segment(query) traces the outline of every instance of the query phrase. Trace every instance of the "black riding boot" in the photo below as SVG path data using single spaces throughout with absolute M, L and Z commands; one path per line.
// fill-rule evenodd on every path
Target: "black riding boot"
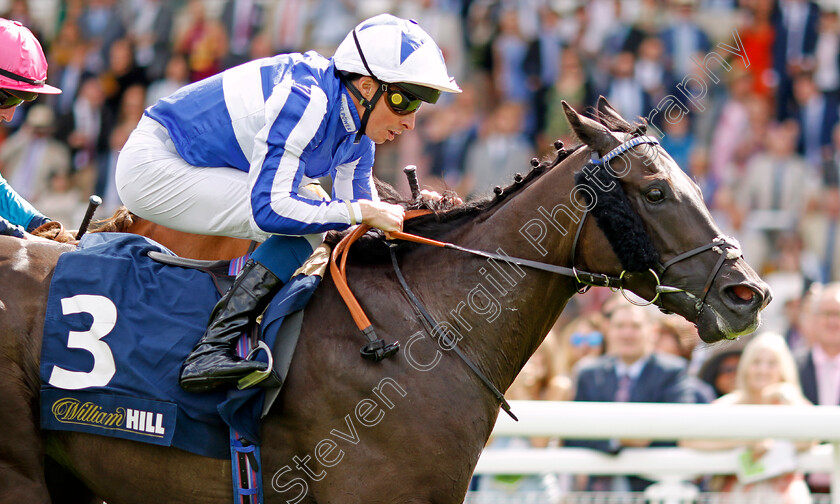
M 265 371 L 268 364 L 258 361 L 247 361 L 234 354 L 238 336 L 249 331 L 270 300 L 272 295 L 282 284 L 279 278 L 263 265 L 250 259 L 236 278 L 233 285 L 225 294 L 214 308 L 207 328 L 202 338 L 187 358 L 182 366 L 179 383 L 183 389 L 192 392 L 208 391 L 222 385 L 234 384 L 240 379 L 256 371 Z

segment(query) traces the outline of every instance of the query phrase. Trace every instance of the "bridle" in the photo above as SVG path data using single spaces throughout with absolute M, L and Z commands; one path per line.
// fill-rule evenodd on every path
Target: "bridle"
M 606 287 L 617 290 L 632 304 L 643 306 L 654 304 L 665 312 L 669 311 L 661 304 L 661 295 L 666 294 L 684 293 L 688 296 L 695 298 L 695 311 L 698 319 L 705 304 L 705 300 L 715 279 L 726 260 L 735 260 L 743 255 L 737 239 L 719 234 L 711 242 L 679 254 L 663 263 L 659 263 L 648 270 L 656 283 L 654 296 L 650 301 L 640 302 L 627 295 L 622 281 L 628 272 L 623 270 L 618 277 L 601 274 L 583 273 L 572 267 L 572 271 L 578 285 L 577 293 L 584 293 L 592 286 Z M 660 280 L 672 265 L 700 254 L 708 250 L 712 250 L 718 253 L 720 257 L 711 271 L 704 286 L 702 296 L 698 298 L 684 289 L 675 286 L 663 285 Z M 590 161 L 593 165 L 604 166 L 611 160 L 639 145 L 661 145 L 657 138 L 650 136 L 636 136 L 624 142 L 600 158 L 593 150 Z M 577 247 L 589 210 L 587 206 L 580 219 L 574 236 L 571 252 L 571 265 L 575 264 Z M 591 280 L 594 274 L 596 281 Z
M 444 331 L 434 331 L 439 326 L 411 290 L 400 270 L 393 240 L 402 240 L 460 251 L 481 257 L 575 278 L 578 293 L 583 293 L 593 286 L 607 287 L 621 292 L 624 297 L 633 304 L 644 305 L 656 304 L 662 311 L 666 311 L 660 298 L 666 294 L 684 293 L 696 299 L 695 303 L 696 317 L 699 318 L 712 285 L 725 261 L 741 257 L 741 249 L 735 239 L 719 235 L 709 243 L 679 254 L 663 263 L 659 262 L 648 270 L 656 282 L 654 298 L 641 304 L 627 295 L 623 282 L 627 273 L 626 269 L 617 277 L 602 273 L 594 273 L 557 265 L 468 248 L 457 245 L 403 232 L 390 232 L 385 235 L 390 241 L 389 252 L 398 281 L 421 318 L 468 366 L 490 390 L 500 403 L 503 410 L 515 419 L 504 396 L 470 359 L 451 341 Z M 330 263 L 330 270 L 337 289 L 348 307 L 356 325 L 369 342 L 360 350 L 363 358 L 377 362 L 394 355 L 399 349 L 399 342 L 387 343 L 378 338 L 370 321 L 349 288 L 346 278 L 346 263 L 350 246 L 371 228 L 363 224 L 344 237 L 333 250 Z M 707 279 L 702 296 L 698 298 L 684 289 L 675 286 L 663 285 L 660 279 L 671 266 L 709 250 L 717 252 L 720 256 Z M 649 136 L 637 136 L 626 141 L 599 159 L 593 151 L 591 163 L 601 165 L 637 146 L 643 144 L 660 145 L 657 138 Z M 574 265 L 577 247 L 589 209 L 587 208 L 580 219 L 574 238 L 571 251 L 571 264 Z M 430 210 L 414 210 L 406 213 L 406 219 L 429 214 Z

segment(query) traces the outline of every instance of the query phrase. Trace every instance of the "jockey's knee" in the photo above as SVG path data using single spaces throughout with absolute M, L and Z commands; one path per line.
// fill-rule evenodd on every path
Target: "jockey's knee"
M 310 256 L 318 243 L 303 236 L 288 236 L 272 235 L 255 250 L 250 258 L 264 265 L 284 283 L 288 282 L 294 273 Z

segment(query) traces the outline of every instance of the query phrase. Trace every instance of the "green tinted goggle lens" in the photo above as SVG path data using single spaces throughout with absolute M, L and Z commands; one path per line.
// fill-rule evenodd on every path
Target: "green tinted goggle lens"
M 0 89 L 0 109 L 8 109 L 18 105 L 25 101 L 32 101 L 37 97 L 37 93 L 25 92 L 18 92 L 18 96 L 4 89 Z
M 387 98 L 386 101 L 394 113 L 401 115 L 406 115 L 416 111 L 420 106 L 422 101 L 414 96 L 399 88 L 394 86 L 389 86 L 386 94 Z

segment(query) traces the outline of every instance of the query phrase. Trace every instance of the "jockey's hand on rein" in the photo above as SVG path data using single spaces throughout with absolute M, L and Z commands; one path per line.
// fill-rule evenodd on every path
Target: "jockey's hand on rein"
M 362 223 L 386 232 L 397 231 L 402 231 L 405 211 L 402 206 L 386 203 L 382 201 L 358 200 L 362 211 Z

